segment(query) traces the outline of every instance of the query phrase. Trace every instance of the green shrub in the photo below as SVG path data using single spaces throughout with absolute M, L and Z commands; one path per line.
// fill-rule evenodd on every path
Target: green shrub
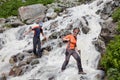
M 113 41 L 112 39 L 108 45 L 107 44 L 107 49 L 105 54 L 104 55 L 101 60 L 101 63 L 100 63 L 102 67 L 104 67 L 107 73 L 107 79 L 110 80 L 120 80 L 120 35 L 116 35 Z M 115 73 L 112 73 L 114 72 L 110 70 L 115 70 Z
M 102 59 L 102 63 L 101 61 L 102 66 L 106 69 L 112 68 L 116 68 L 120 70 L 120 66 L 119 68 L 120 64 L 120 36 L 118 35 L 119 36 L 115 36 L 115 39 L 110 41 L 110 43 L 108 44 L 106 52 Z
M 117 25 L 117 32 L 120 33 L 120 20 Z
M 120 74 L 119 70 L 112 68 L 110 68 L 107 72 L 107 79 L 110 80 L 120 80 Z
M 112 17 L 114 21 L 119 21 L 120 19 L 120 8 L 118 8 L 113 12 Z

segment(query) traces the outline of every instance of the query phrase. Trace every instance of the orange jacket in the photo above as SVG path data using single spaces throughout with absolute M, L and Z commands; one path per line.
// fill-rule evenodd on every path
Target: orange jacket
M 64 39 L 69 39 L 71 41 L 68 42 L 67 49 L 75 49 L 77 41 L 77 38 L 76 38 L 71 34 L 66 36 L 65 35 Z

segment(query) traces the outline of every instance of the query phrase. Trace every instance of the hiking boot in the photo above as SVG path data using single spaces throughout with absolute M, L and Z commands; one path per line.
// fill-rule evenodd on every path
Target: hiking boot
M 81 71 L 79 72 L 77 73 L 79 74 L 87 74 L 85 72 Z

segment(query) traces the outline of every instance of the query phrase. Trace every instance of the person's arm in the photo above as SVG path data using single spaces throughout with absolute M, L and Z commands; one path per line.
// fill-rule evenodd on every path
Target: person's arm
M 81 50 L 79 50 L 76 46 L 75 49 L 79 54 L 81 54 Z
M 41 33 L 44 38 L 45 40 L 46 38 L 46 37 L 43 32 L 43 29 L 41 29 Z
M 68 35 L 64 37 L 63 36 L 62 40 L 65 41 L 69 42 L 70 40 L 70 36 Z
M 25 36 L 26 35 L 32 31 L 32 29 L 30 29 L 23 34 Z

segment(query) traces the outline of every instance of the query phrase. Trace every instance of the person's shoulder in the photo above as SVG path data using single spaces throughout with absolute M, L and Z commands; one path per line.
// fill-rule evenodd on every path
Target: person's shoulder
M 71 36 L 71 34 L 66 35 L 63 37 L 67 38 L 70 38 Z
M 40 26 L 36 25 L 32 27 L 32 29 L 39 28 L 39 27 Z

